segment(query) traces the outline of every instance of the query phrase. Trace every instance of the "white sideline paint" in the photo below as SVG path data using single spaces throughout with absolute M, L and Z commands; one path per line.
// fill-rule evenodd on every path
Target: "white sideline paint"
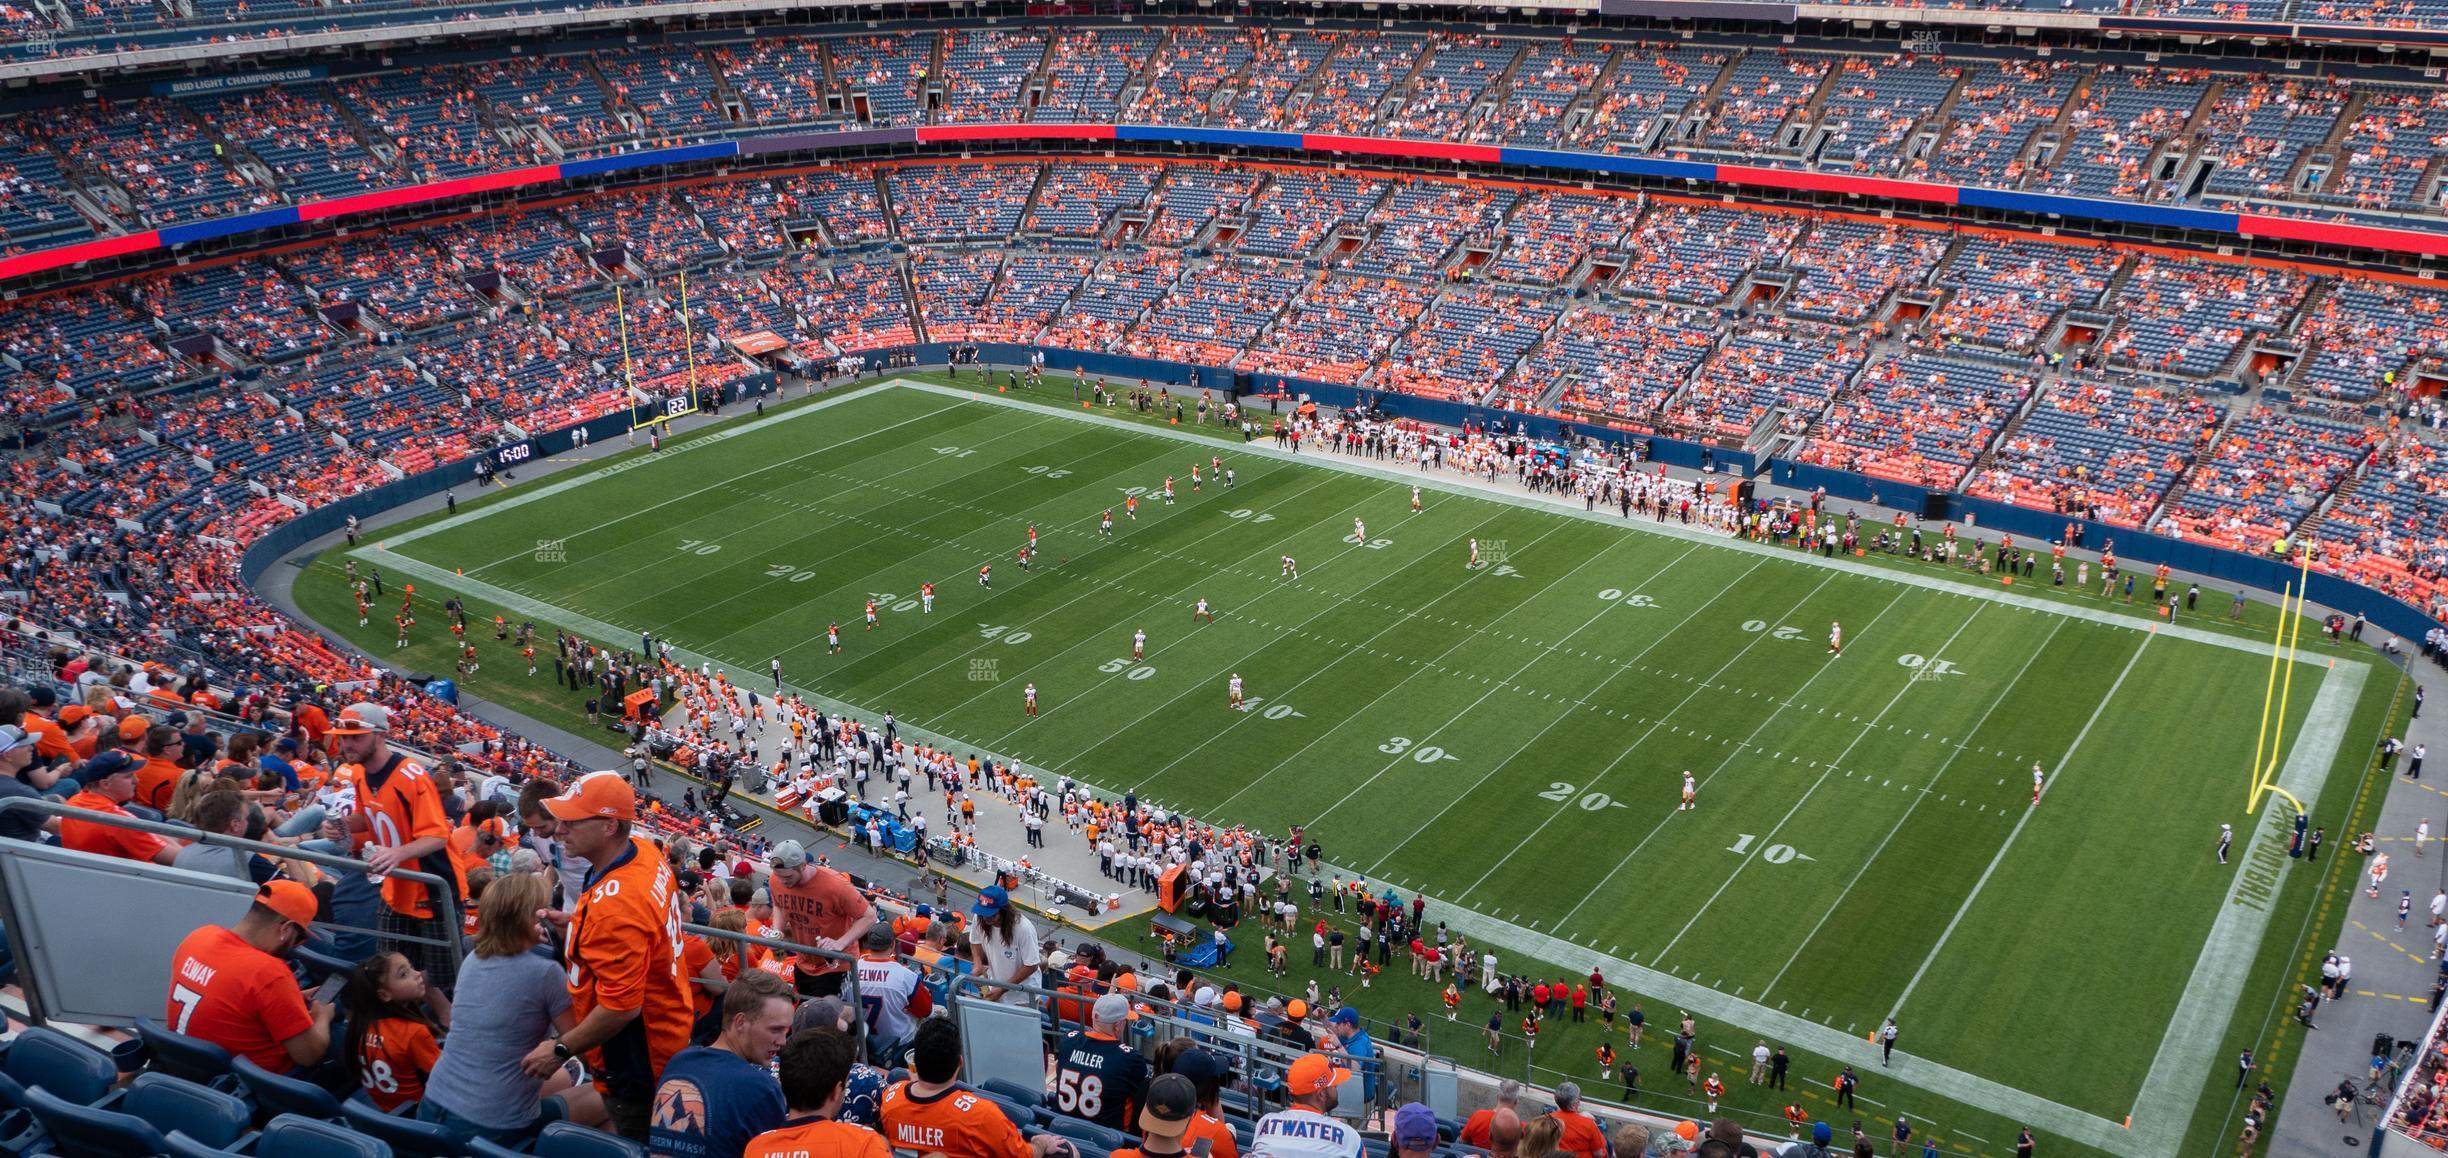
M 2133 1115 L 2137 1137 L 2150 1139 L 2158 1152 L 2172 1152 L 2181 1143 L 2236 1007 L 2232 996 L 2243 988 L 2273 913 L 2268 905 L 2254 906 L 2240 900 L 2256 850 L 2283 850 L 2292 835 L 2292 816 L 2279 797 L 2268 797 L 2242 863 L 2237 871 L 2139 1093 Z M 2323 680 L 2278 780 L 2279 786 L 2299 798 L 2307 811 L 2315 807 L 2371 668 L 2359 664 L 2341 664 Z
M 2268 914 L 2233 902 L 2239 873 L 2134 1108 L 2136 1128 L 1904 1052 L 1886 1072 L 1919 1089 L 2031 1125 L 2039 1132 L 2116 1154 L 2172 1155 L 2181 1139 L 2268 923 Z M 1730 995 L 1632 961 L 1428 897 L 1451 929 L 1572 970 L 1600 968 L 1659 1000 L 1861 1069 L 1878 1063 L 1878 1048 L 1853 1034 Z M 1849 560 L 1820 558 L 1700 530 L 1584 512 L 1565 503 L 1496 491 L 1444 475 L 1391 470 L 1332 454 L 1298 455 L 1255 442 L 1236 447 L 1238 453 L 1418 485 L 1427 489 L 1854 573 L 1929 590 L 2256 654 L 2254 643 L 2177 625 L 2154 625 L 2099 611 L 1876 568 Z M 2371 665 L 2339 659 L 2323 679 L 2279 782 L 2311 805 L 2334 758 Z M 1036 413 L 1054 413 L 1136 434 L 1214 446 L 1215 439 L 1088 413 L 1073 414 L 1006 398 L 896 378 L 672 448 L 675 454 L 887 389 L 904 388 Z M 387 553 L 396 571 L 490 601 L 528 618 L 555 621 L 602 640 L 636 634 L 637 627 L 607 623 L 393 551 Z M 640 457 L 536 488 L 389 539 L 396 545 L 653 461 Z M 787 682 L 785 687 L 829 712 L 872 718 L 881 714 Z M 673 646 L 676 661 L 753 668 Z M 938 745 L 975 746 L 904 724 L 902 732 Z M 2284 825 L 2274 807 L 2262 819 L 2263 828 Z M 2148 638 L 2125 666 L 2130 673 Z M 1006 753 L 980 754 L 1025 763 Z

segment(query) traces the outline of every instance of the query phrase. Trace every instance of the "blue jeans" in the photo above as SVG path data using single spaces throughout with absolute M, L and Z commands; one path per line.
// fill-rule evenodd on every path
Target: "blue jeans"
M 317 804 L 303 807 L 288 820 L 273 828 L 273 834 L 283 838 L 295 838 L 317 831 L 325 821 L 327 812 L 325 806 Z M 309 851 L 327 851 L 323 849 L 312 849 Z
M 558 1095 L 541 1098 L 539 1116 L 527 1126 L 509 1129 L 499 1129 L 483 1126 L 461 1117 L 427 1099 L 417 1104 L 415 1116 L 419 1121 L 442 1126 L 462 1141 L 479 1138 L 513 1149 L 523 1145 L 542 1131 L 549 1123 L 568 1119 L 566 1104 Z

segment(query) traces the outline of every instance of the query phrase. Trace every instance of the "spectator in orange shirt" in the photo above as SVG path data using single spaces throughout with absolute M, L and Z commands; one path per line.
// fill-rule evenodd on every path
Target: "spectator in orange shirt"
M 567 926 L 571 1011 L 579 1022 L 555 1041 L 538 1044 L 521 1063 L 530 1077 L 547 1077 L 571 1056 L 585 1055 L 617 1133 L 643 1143 L 649 1134 L 651 1103 L 665 1064 L 688 1043 L 694 1010 L 678 958 L 675 880 L 663 856 L 648 840 L 635 834 L 636 792 L 619 772 L 595 772 L 578 778 L 564 795 L 544 801 L 566 849 L 592 866 L 572 912 L 540 911 L 538 916 Z
M 164 1021 L 174 1031 L 209 1041 L 278 1074 L 321 1064 L 329 1051 L 334 1007 L 325 1001 L 309 1004 L 284 959 L 306 940 L 319 905 L 312 891 L 295 881 L 275 880 L 260 887 L 250 908 L 234 927 L 207 925 L 188 935 L 174 951 Z
M 65 817 L 61 823 L 62 845 L 74 850 L 166 865 L 174 861 L 179 847 L 164 838 L 130 828 Z M 75 777 L 83 788 L 66 802 L 75 808 L 118 817 L 134 819 L 122 806 L 135 795 L 138 761 L 121 751 L 105 752 L 80 767 Z
M 177 730 L 166 726 L 148 726 L 143 717 L 131 716 L 121 722 L 121 737 L 144 762 L 136 771 L 134 802 L 161 813 L 167 814 L 180 776 L 186 770 L 178 761 L 184 749 Z
M 951 1018 L 930 1018 L 920 1024 L 913 1043 L 913 1078 L 888 1088 L 879 1113 L 886 1140 L 894 1149 L 958 1158 L 1037 1158 L 1072 1153 L 1066 1141 L 1047 1133 L 1026 1140 L 994 1102 L 961 1086 L 957 1081 L 962 1062 L 960 1029 Z
M 436 783 L 422 766 L 390 748 L 391 712 L 377 704 L 362 702 L 346 707 L 327 732 L 334 758 L 365 770 L 357 783 L 357 811 L 368 825 L 361 856 L 367 864 L 367 877 L 381 880 L 383 948 L 406 955 L 445 993 L 453 987 L 460 955 L 458 924 L 444 917 L 445 901 L 426 883 L 391 876 L 393 870 L 405 868 L 437 876 L 448 883 L 448 897 L 455 903 L 460 893 L 457 873 L 446 848 L 449 832 Z M 326 837 L 346 838 L 347 822 L 335 819 L 326 823 Z
M 1555 1086 L 1554 1095 L 1557 1108 L 1551 1115 L 1562 1131 L 1557 1150 L 1581 1158 L 1605 1158 L 1609 1147 L 1604 1132 L 1591 1117 L 1580 1109 L 1581 1091 L 1576 1083 L 1565 1082 Z
M 423 1098 L 426 1078 L 440 1057 L 440 1033 L 449 1026 L 450 1006 L 447 996 L 429 986 L 427 979 L 403 954 L 380 951 L 358 965 L 344 994 L 350 1014 L 342 1056 L 370 1101 L 387 1114 Z
M 848 1079 L 857 1058 L 857 1046 L 849 1036 L 829 1027 L 820 1026 L 798 1031 L 785 1044 L 779 1056 L 780 1083 L 791 1114 L 782 1125 L 750 1140 L 742 1158 L 889 1158 L 889 1150 L 878 1133 L 837 1119 L 846 1096 Z
M 14 689 L 0 690 L 0 724 L 15 724 L 37 739 L 37 754 L 45 761 L 62 761 L 76 758 L 73 745 L 66 730 L 51 717 L 57 710 L 57 695 L 47 686 L 27 692 Z

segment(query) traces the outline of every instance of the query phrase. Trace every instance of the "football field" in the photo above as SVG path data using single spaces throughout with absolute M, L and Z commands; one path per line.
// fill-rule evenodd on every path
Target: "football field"
M 1604 963 L 1610 980 L 1740 1029 L 1830 1058 L 1895 1016 L 1901 1081 L 2107 1152 L 2165 1153 L 2181 1138 L 2206 1087 L 2232 1077 L 2228 1024 L 2264 944 L 2297 934 L 2299 915 L 2273 912 L 2288 862 L 2278 806 L 2246 815 L 2247 780 L 2271 669 L 2267 635 L 2225 626 L 2226 590 L 2171 625 L 2118 604 L 1872 561 L 1828 560 L 1604 511 L 1594 516 L 1397 465 L 1302 453 L 935 386 L 870 388 L 508 494 L 365 544 L 354 555 L 420 587 L 461 592 L 477 619 L 502 612 L 626 648 L 645 630 L 760 687 L 777 655 L 792 686 L 1040 771 L 1274 833 L 1303 823 L 1339 870 L 1430 897 L 1431 919 L 1567 968 Z M 2354 793 L 2398 674 L 2342 652 L 2308 649 L 2292 667 L 2279 782 L 2311 807 Z M 392 632 L 380 622 L 347 636 L 381 656 Z M 485 637 L 489 680 L 524 679 Z M 1189 484 L 1219 454 L 1237 479 Z M 2238 834 L 2230 865 L 2213 855 L 2221 823 Z M 1041 553 L 1028 571 L 1014 557 L 1034 525 Z M 1243 711 L 1226 703 L 1235 673 L 1248 689 Z

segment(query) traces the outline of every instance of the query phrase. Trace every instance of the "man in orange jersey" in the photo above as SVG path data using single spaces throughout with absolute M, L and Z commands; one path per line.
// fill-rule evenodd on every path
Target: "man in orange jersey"
M 247 911 L 233 927 L 206 925 L 189 934 L 174 951 L 164 1021 L 173 1031 L 209 1041 L 280 1075 L 323 1064 L 329 1054 L 334 1006 L 326 1001 L 308 1003 L 284 959 L 306 940 L 319 905 L 312 891 L 295 881 L 277 880 L 261 885 Z
M 456 920 L 446 921 L 446 910 L 461 897 L 458 874 L 448 853 L 449 828 L 437 786 L 424 767 L 389 747 L 390 712 L 379 705 L 361 701 L 342 710 L 326 733 L 329 748 L 338 761 L 359 765 L 364 771 L 356 786 L 358 810 L 367 819 L 367 841 L 360 855 L 368 864 L 367 877 L 381 881 L 383 949 L 403 954 L 424 971 L 431 985 L 448 993 L 454 986 L 461 953 Z M 435 895 L 433 886 L 388 875 L 402 868 L 439 876 L 446 883 L 447 898 Z M 345 821 L 327 822 L 326 836 L 346 837 Z
M 767 858 L 772 870 L 768 890 L 783 931 L 782 939 L 836 952 L 853 953 L 865 933 L 875 922 L 874 908 L 865 895 L 841 872 L 813 863 L 799 841 L 783 841 L 772 848 Z M 849 967 L 847 961 L 803 954 L 797 962 L 796 983 L 799 994 L 810 997 L 840 994 Z
M 60 821 L 61 844 L 72 850 L 168 865 L 176 859 L 179 844 L 137 829 L 64 817 Z M 82 788 L 65 802 L 72 807 L 99 814 L 134 819 L 123 807 L 136 793 L 138 762 L 122 750 L 104 752 L 79 767 L 75 776 Z
M 888 1088 L 878 1112 L 887 1143 L 895 1149 L 956 1158 L 1045 1158 L 1049 1155 L 1074 1153 L 1065 1140 L 1045 1133 L 1026 1140 L 995 1103 L 957 1083 L 962 1061 L 960 1029 L 952 1018 L 929 1018 L 919 1026 L 913 1050 L 914 1078 Z
M 786 1042 L 779 1056 L 779 1080 L 791 1113 L 781 1126 L 751 1139 L 742 1158 L 889 1158 L 889 1148 L 877 1132 L 837 1120 L 856 1056 L 856 1046 L 849 1036 L 831 1027 L 819 1026 L 799 1031 Z
M 539 918 L 566 925 L 569 988 L 577 1024 L 557 1040 L 539 1044 L 521 1063 L 528 1075 L 544 1078 L 570 1057 L 584 1054 L 617 1132 L 643 1144 L 648 1138 L 651 1103 L 665 1063 L 687 1045 L 693 1021 L 692 998 L 680 965 L 679 918 L 674 877 L 653 844 L 632 831 L 637 818 L 635 791 L 616 770 L 583 775 L 562 795 L 543 802 L 566 848 L 591 866 L 572 912 L 540 911 Z

